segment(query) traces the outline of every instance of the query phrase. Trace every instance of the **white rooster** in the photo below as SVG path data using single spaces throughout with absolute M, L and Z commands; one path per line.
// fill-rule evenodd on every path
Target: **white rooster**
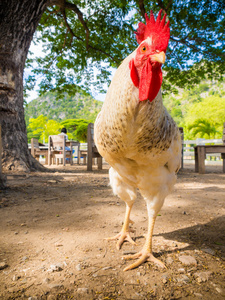
M 114 194 L 119 196 L 126 204 L 125 220 L 120 233 L 110 239 L 118 239 L 117 246 L 119 250 L 125 239 L 134 245 L 135 243 L 130 236 L 129 226 L 131 209 L 136 198 L 137 187 L 147 204 L 148 220 L 148 231 L 143 249 L 135 255 L 126 256 L 127 259 L 137 259 L 134 263 L 124 269 L 126 271 L 134 268 L 148 260 L 164 266 L 162 262 L 155 258 L 152 253 L 152 238 L 154 225 L 156 217 L 164 202 L 165 197 L 171 192 L 176 180 L 176 174 L 179 169 L 181 160 L 181 139 L 179 131 L 175 123 L 163 105 L 161 92 L 162 76 L 161 66 L 165 61 L 165 55 L 170 36 L 169 21 L 165 25 L 166 14 L 161 21 L 161 10 L 156 20 L 151 10 L 150 18 L 146 15 L 146 25 L 140 22 L 136 35 L 139 47 L 124 60 L 116 72 L 109 88 L 101 111 L 96 119 L 94 131 L 96 144 L 99 152 L 111 166 L 109 173 L 110 181 Z

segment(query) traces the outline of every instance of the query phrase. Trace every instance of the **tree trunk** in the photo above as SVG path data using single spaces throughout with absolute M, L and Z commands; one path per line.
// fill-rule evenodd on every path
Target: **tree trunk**
M 0 7 L 0 92 L 0 122 L 2 129 L 2 144 L 3 148 L 2 159 L 2 166 L 3 170 L 21 170 L 25 171 L 43 168 L 31 155 L 28 150 L 26 126 L 25 125 L 23 101 L 23 75 L 25 63 L 29 47 L 34 33 L 47 4 L 47 0 L 1 0 Z
M 2 153 L 2 146 L 1 131 L 1 123 L 0 126 L 0 189 L 4 189 L 6 186 L 6 179 L 4 175 L 2 173 L 2 157 L 1 159 Z

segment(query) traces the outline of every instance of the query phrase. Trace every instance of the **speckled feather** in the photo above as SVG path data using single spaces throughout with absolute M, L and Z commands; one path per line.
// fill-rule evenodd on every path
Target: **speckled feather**
M 163 166 L 169 167 L 171 172 L 179 170 L 181 146 L 180 134 L 175 123 L 164 107 L 162 101 L 161 90 L 151 104 L 148 100 L 139 102 L 138 95 L 138 89 L 133 84 L 130 78 L 129 65 L 129 61 L 134 57 L 135 51 L 124 60 L 115 74 L 110 86 L 104 103 L 102 109 L 95 122 L 95 142 L 101 155 L 108 161 L 110 165 L 116 169 L 121 176 L 127 176 L 124 173 L 124 167 L 128 169 L 126 173 L 138 172 L 139 168 L 148 166 L 150 169 Z

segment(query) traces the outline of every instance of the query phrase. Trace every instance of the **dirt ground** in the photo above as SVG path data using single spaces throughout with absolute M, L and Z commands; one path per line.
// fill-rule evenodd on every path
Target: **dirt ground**
M 194 173 L 194 166 L 185 166 L 184 170 L 179 172 L 178 178 L 173 194 L 167 197 L 164 205 L 157 218 L 153 238 L 153 253 L 168 267 L 164 269 L 150 263 L 146 263 L 134 270 L 123 272 L 124 267 L 131 263 L 120 257 L 129 253 L 134 253 L 141 249 L 145 239 L 143 235 L 147 232 L 147 213 L 144 200 L 139 195 L 132 212 L 133 227 L 135 231 L 132 235 L 138 244 L 136 247 L 126 242 L 120 251 L 116 250 L 115 241 L 108 242 L 103 239 L 114 235 L 120 231 L 125 213 L 125 204 L 113 195 L 108 183 L 108 169 L 106 165 L 102 171 L 87 172 L 85 167 L 75 165 L 51 169 L 52 172 L 23 174 L 7 173 L 9 190 L 0 191 L 0 299 L 78 299 L 211 299 L 224 299 L 225 295 L 225 177 L 220 166 L 207 166 L 207 174 L 201 175 Z

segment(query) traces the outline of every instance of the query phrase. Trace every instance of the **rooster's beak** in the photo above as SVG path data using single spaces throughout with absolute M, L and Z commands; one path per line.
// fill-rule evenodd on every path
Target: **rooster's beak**
M 166 59 L 165 51 L 164 53 L 162 50 L 162 52 L 154 54 L 150 56 L 152 62 L 159 62 L 160 64 L 164 64 Z

